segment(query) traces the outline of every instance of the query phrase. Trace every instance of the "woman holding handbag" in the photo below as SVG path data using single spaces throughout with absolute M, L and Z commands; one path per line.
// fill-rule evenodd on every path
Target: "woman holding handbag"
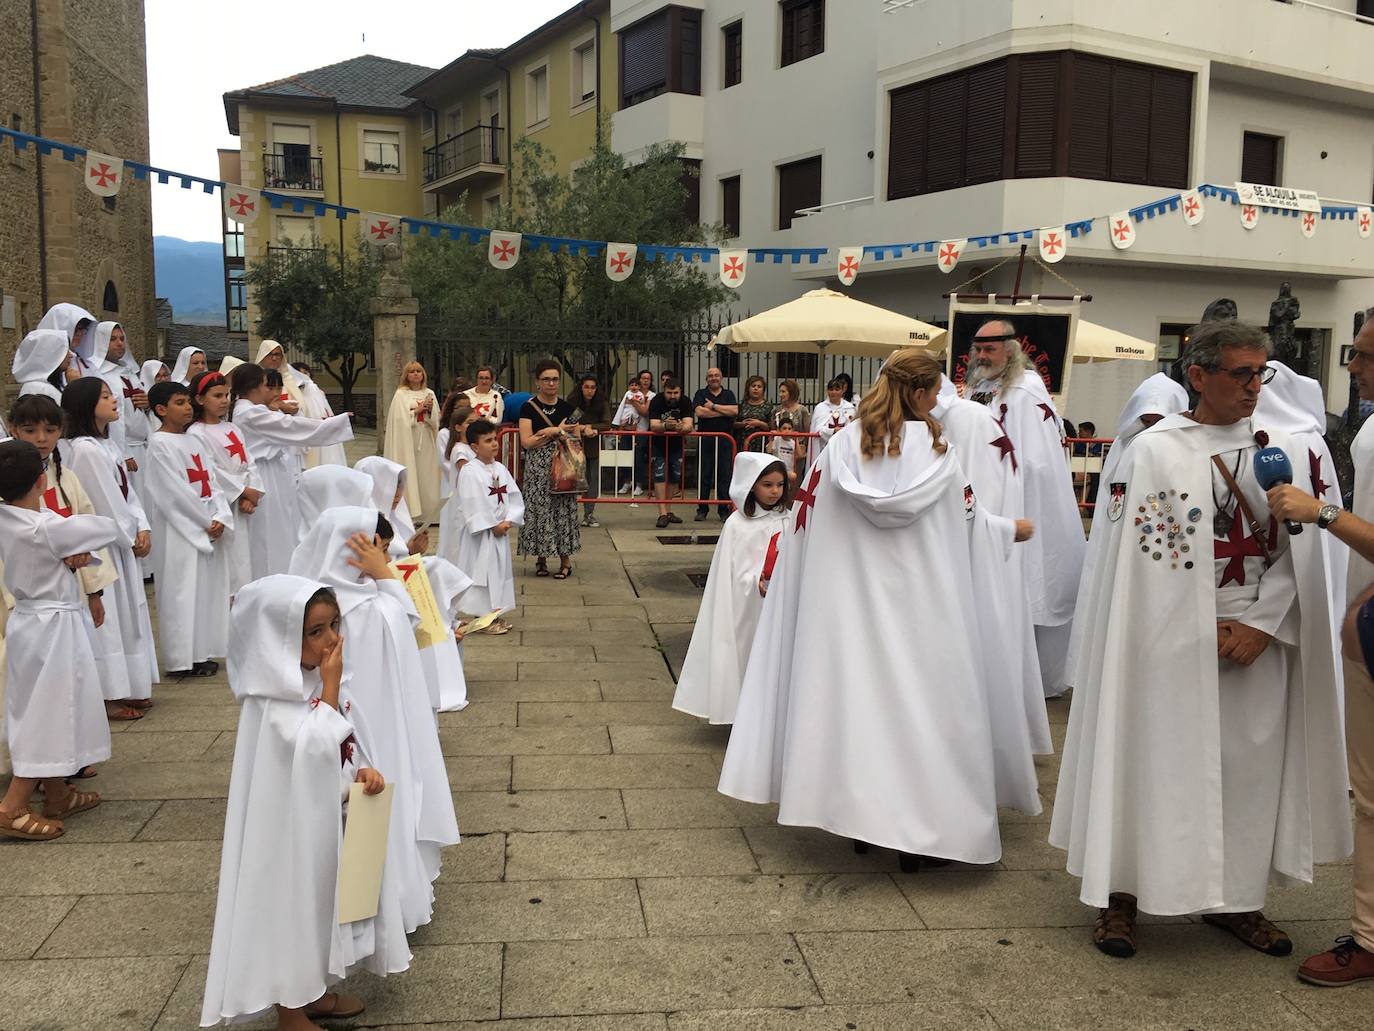
M 581 437 L 597 433 L 594 427 L 569 422 L 575 412 L 573 406 L 558 396 L 561 379 L 560 365 L 552 360 L 543 360 L 535 368 L 536 394 L 520 409 L 519 426 L 523 457 L 522 491 L 526 505 L 525 522 L 518 539 L 518 554 L 536 556 L 536 576 L 548 577 L 547 557 L 557 553 L 561 564 L 553 579 L 566 580 L 572 571 L 571 556 L 581 549 L 576 500 L 586 490 L 585 459 L 581 450 Z

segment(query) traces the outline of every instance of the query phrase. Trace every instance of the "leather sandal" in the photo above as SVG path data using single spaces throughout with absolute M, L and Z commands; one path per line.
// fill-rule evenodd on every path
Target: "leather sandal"
M 1136 954 L 1135 928 L 1137 913 L 1136 899 L 1125 893 L 1111 893 L 1109 897 L 1109 904 L 1107 908 L 1100 910 L 1093 932 L 1093 941 L 1097 948 L 1105 954 L 1118 958 L 1130 958 Z
M 44 804 L 43 814 L 46 818 L 60 820 L 77 813 L 93 809 L 101 803 L 101 796 L 95 792 L 84 792 L 73 789 L 60 801 L 56 802 L 52 799 L 47 799 Z
M 361 1015 L 367 1007 L 360 997 L 342 992 L 327 992 L 320 999 L 304 1008 L 304 1013 L 308 1019 L 345 1019 Z
M 8 815 L 0 812 L 0 836 L 8 837 L 20 840 L 35 841 L 51 840 L 61 836 L 65 830 L 59 821 L 48 819 L 39 819 L 27 805 Z
M 1218 913 L 1201 915 L 1204 922 L 1228 931 L 1244 944 L 1267 955 L 1279 957 L 1291 955 L 1293 944 L 1288 935 L 1263 916 L 1261 911 L 1243 913 Z

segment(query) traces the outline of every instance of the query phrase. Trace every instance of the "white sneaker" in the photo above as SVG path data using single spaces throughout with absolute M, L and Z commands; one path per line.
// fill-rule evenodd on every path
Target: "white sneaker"
M 627 482 L 616 492 L 620 496 L 629 495 L 632 489 L 632 484 Z
M 636 486 L 633 491 L 633 497 L 640 497 L 644 496 L 646 492 L 643 487 Z

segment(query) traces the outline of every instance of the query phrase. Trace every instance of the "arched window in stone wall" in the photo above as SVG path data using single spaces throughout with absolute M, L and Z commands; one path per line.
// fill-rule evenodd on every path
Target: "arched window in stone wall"
M 117 288 L 112 280 L 107 280 L 104 287 L 102 306 L 103 310 L 114 313 L 119 312 L 119 300 Z

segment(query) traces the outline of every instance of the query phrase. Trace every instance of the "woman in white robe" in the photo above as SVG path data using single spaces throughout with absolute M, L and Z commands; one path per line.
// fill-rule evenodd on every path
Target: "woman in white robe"
M 411 623 L 419 619 L 406 591 L 387 567 L 385 553 L 374 543 L 379 512 L 373 508 L 337 507 L 325 512 L 307 532 L 292 558 L 291 573 L 319 580 L 336 592 L 340 607 L 345 638 L 362 644 L 345 652 L 345 702 L 360 743 L 372 763 L 395 787 L 386 869 L 399 877 L 406 933 L 431 920 L 433 900 L 432 884 L 441 870 L 441 848 L 459 842 L 457 822 L 422 663 Z
M 299 1017 L 356 1015 L 362 1000 L 336 993 L 331 1000 L 328 989 L 358 968 L 383 976 L 407 969 L 410 959 L 395 881 L 384 876 L 378 915 L 345 925 L 338 922 L 337 889 L 347 795 L 355 780 L 373 795 L 385 785 L 353 742 L 354 728 L 339 698 L 344 643 L 337 633 L 337 606 L 331 594 L 316 581 L 276 574 L 241 590 L 233 612 L 228 670 L 231 690 L 241 705 L 227 806 L 216 912 L 201 1020 L 202 1027 L 264 1015 L 275 1007 L 304 1011 Z
M 716 724 L 733 723 L 743 677 L 764 599 L 759 585 L 768 557 L 776 557 L 790 526 L 789 504 L 786 495 L 786 466 L 768 454 L 746 451 L 736 456 L 729 495 L 736 509 L 724 524 L 713 555 L 709 575 L 673 701 L 673 708 Z M 772 508 L 765 508 L 755 493 L 767 473 L 776 472 L 781 493 Z
M 206 356 L 202 350 L 193 346 L 183 347 L 179 353 L 171 373 L 171 379 L 188 386 L 192 378 L 208 368 Z
M 287 414 L 297 414 L 303 410 L 304 399 L 301 384 L 292 367 L 287 363 L 282 345 L 275 340 L 264 339 L 260 343 L 254 362 L 265 369 L 276 369 L 283 377 L 283 388 L 287 394 L 290 404 L 286 407 Z M 290 405 L 296 406 L 293 410 Z
M 20 385 L 20 396 L 38 393 L 60 402 L 62 385 L 80 376 L 65 333 L 53 329 L 35 329 L 26 335 L 16 350 L 12 366 L 13 379 Z
M 353 434 L 349 412 L 322 421 L 273 411 L 265 405 L 272 392 L 266 384 L 264 369 L 248 362 L 233 369 L 231 380 L 233 398 L 232 421 L 242 432 L 246 444 L 255 459 L 265 492 L 250 529 L 253 577 L 286 571 L 302 530 L 297 490 L 300 472 L 297 448 L 352 440 Z
M 439 521 L 439 473 L 437 439 L 439 407 L 433 391 L 427 388 L 424 367 L 418 362 L 410 362 L 403 371 L 402 382 L 390 403 L 386 422 L 383 455 L 408 469 L 405 491 L 408 509 L 418 528 Z

